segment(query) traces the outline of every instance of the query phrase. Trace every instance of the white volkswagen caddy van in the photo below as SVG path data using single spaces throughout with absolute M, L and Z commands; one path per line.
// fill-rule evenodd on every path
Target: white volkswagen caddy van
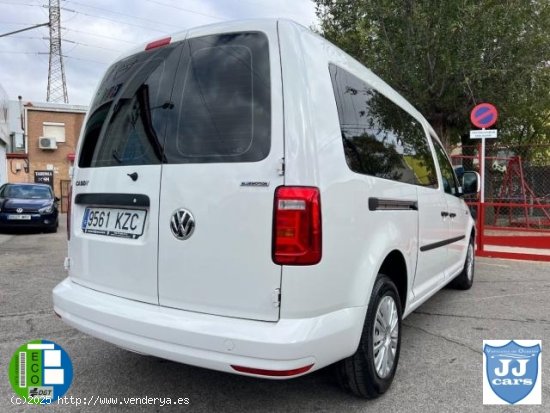
M 281 379 L 300 376 L 335 363 L 336 374 L 344 388 L 364 397 L 375 397 L 387 391 L 398 365 L 402 319 L 449 282 L 464 290 L 473 285 L 475 224 L 461 196 L 462 190 L 440 141 L 423 116 L 381 79 L 326 40 L 293 22 L 273 19 L 230 22 L 192 29 L 139 47 L 112 65 L 98 87 L 82 131 L 74 171 L 68 234 L 67 278 L 53 290 L 54 310 L 68 325 L 123 348 L 197 366 L 251 376 Z M 466 175 L 468 191 L 477 190 L 477 175 Z

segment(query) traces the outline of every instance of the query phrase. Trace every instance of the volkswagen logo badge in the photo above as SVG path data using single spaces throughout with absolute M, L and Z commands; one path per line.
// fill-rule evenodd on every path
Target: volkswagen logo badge
M 183 208 L 178 208 L 172 215 L 170 222 L 171 231 L 175 237 L 181 240 L 185 240 L 190 238 L 194 231 L 195 227 L 195 220 L 192 214 L 187 210 Z
M 16 211 L 18 213 L 22 213 L 23 212 L 23 208 L 17 208 Z

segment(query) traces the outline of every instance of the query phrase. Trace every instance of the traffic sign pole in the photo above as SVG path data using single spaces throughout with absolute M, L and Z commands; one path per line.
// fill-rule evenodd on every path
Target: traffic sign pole
M 470 131 L 470 139 L 481 139 L 480 174 L 480 200 L 478 213 L 479 239 L 478 250 L 483 252 L 484 246 L 484 230 L 485 210 L 484 206 L 485 200 L 485 193 L 486 141 L 487 138 L 497 138 L 497 130 L 485 130 L 495 124 L 498 118 L 498 112 L 495 106 L 489 103 L 482 103 L 475 106 L 471 111 L 470 118 L 472 124 L 482 130 Z
M 481 154 L 480 175 L 481 179 L 480 188 L 480 200 L 482 204 L 485 202 L 485 164 L 486 142 L 486 138 L 496 138 L 497 134 L 497 130 L 486 131 L 487 128 L 495 124 L 498 118 L 498 112 L 495 106 L 489 103 L 482 103 L 475 106 L 471 112 L 470 117 L 471 123 L 482 130 L 480 131 L 470 131 L 470 137 L 475 139 L 476 138 L 481 139 Z
M 480 175 L 481 179 L 480 188 L 480 200 L 482 204 L 485 202 L 485 165 L 486 143 L 486 139 L 484 136 L 481 140 L 481 156 Z

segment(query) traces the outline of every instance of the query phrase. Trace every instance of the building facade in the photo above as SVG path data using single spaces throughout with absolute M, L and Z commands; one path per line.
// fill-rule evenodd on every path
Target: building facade
M 62 199 L 62 209 L 64 209 L 67 193 L 66 189 L 70 178 L 69 173 L 74 161 L 74 155 L 87 108 L 83 106 L 62 104 L 29 102 L 23 105 L 24 115 L 24 152 L 15 152 L 8 154 L 8 166 L 9 182 L 39 182 L 51 184 L 56 196 Z
M 9 139 L 8 114 L 8 98 L 6 93 L 0 85 L 0 185 L 1 185 L 8 181 L 7 170 L 7 155 Z

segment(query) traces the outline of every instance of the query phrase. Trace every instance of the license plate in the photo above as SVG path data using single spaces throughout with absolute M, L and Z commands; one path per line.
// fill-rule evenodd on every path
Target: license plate
M 8 219 L 11 220 L 31 220 L 31 215 L 8 215 Z
M 85 209 L 82 224 L 82 229 L 84 233 L 94 234 L 124 238 L 137 239 L 143 234 L 147 213 L 145 210 L 127 209 L 102 208 L 89 207 Z

